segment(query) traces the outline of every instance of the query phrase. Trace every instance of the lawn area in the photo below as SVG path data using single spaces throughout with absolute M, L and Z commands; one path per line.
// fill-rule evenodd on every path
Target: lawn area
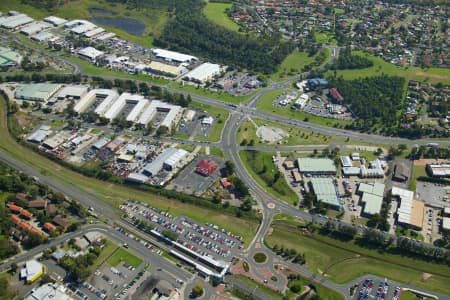
M 193 139 L 201 141 L 210 141 L 214 142 L 220 140 L 223 129 L 228 118 L 229 114 L 227 110 L 206 104 L 202 104 L 198 102 L 192 101 L 189 106 L 193 108 L 199 109 L 208 112 L 214 119 L 214 124 L 212 128 L 208 137 L 202 136 L 197 136 Z M 183 137 L 179 136 L 181 138 Z
M 408 291 L 402 291 L 401 293 L 400 300 L 417 300 L 418 298 L 416 294 L 412 292 Z
M 60 127 L 64 125 L 65 122 L 61 120 L 53 120 L 51 121 L 51 125 L 54 129 L 56 127 Z
M 68 19 L 86 19 L 97 16 L 103 17 L 122 18 L 132 18 L 142 22 L 146 25 L 146 29 L 142 35 L 136 35 L 130 34 L 123 30 L 102 25 L 101 26 L 107 30 L 115 33 L 122 38 L 143 46 L 152 47 L 153 43 L 154 37 L 160 35 L 168 19 L 168 12 L 164 10 L 155 9 L 145 5 L 137 9 L 131 9 L 123 3 L 113 3 L 101 0 L 76 0 L 69 1 L 54 10 L 51 14 Z M 23 12 L 36 19 L 42 19 L 50 15 L 45 9 L 23 4 L 21 0 L 9 0 L 2 3 L 1 7 L 2 11 L 15 10 Z M 111 16 L 95 14 L 88 9 L 96 8 L 106 10 L 112 12 Z
M 337 76 L 343 76 L 343 79 L 350 80 L 362 77 L 366 77 L 379 76 L 383 74 L 394 76 L 398 76 L 406 78 L 408 80 L 427 81 L 431 83 L 436 83 L 441 82 L 445 84 L 450 84 L 450 73 L 449 69 L 433 68 L 422 69 L 417 67 L 411 67 L 401 68 L 387 62 L 380 58 L 361 51 L 354 51 L 353 54 L 358 54 L 371 60 L 375 64 L 371 67 L 357 70 L 357 72 L 354 70 L 337 70 Z M 333 71 L 329 71 L 325 74 L 329 77 L 333 75 Z
M 334 10 L 335 14 L 339 15 L 340 14 L 344 14 L 345 12 L 345 10 L 340 8 L 334 8 Z
M 314 35 L 316 42 L 328 45 L 336 46 L 337 44 L 337 40 L 330 34 L 325 33 L 315 32 Z
M 89 266 L 89 272 L 91 273 L 95 271 L 97 269 L 105 262 L 110 259 L 110 258 L 119 248 L 119 246 L 113 242 L 107 239 L 105 245 L 102 249 L 99 256 L 95 261 L 93 265 Z
M 125 199 L 138 200 L 147 203 L 164 211 L 168 211 L 173 215 L 182 215 L 193 219 L 201 223 L 213 223 L 225 229 L 243 237 L 245 243 L 248 245 L 255 233 L 258 225 L 257 221 L 239 218 L 226 214 L 218 210 L 207 209 L 202 207 L 190 205 L 176 200 L 170 199 L 122 185 L 109 183 L 85 176 L 62 167 L 58 164 L 20 145 L 10 136 L 6 126 L 6 107 L 4 99 L 0 98 L 0 141 L 0 149 L 25 163 L 29 164 L 42 173 L 64 184 L 70 185 L 85 192 L 92 194 L 108 202 L 116 208 L 119 213 L 118 207 Z
M 206 17 L 211 21 L 215 23 L 232 31 L 238 31 L 240 27 L 237 23 L 230 19 L 226 13 L 226 10 L 232 7 L 232 3 L 224 3 L 210 2 L 208 1 L 204 8 L 203 12 Z
M 289 134 L 289 137 L 284 139 L 283 142 L 284 145 L 326 145 L 332 142 L 340 141 L 344 143 L 344 139 L 341 138 L 328 136 L 294 127 L 287 126 L 272 122 L 254 118 L 252 122 L 248 119 L 242 123 L 238 131 L 237 142 L 240 144 L 245 138 L 248 142 L 253 139 L 255 141 L 255 145 L 267 145 L 267 143 L 263 143 L 257 136 L 256 133 L 257 127 L 256 129 L 254 122 L 258 126 L 266 125 L 282 129 Z
M 423 176 L 428 176 L 425 166 L 413 166 L 413 170 L 412 177 L 410 183 L 410 190 L 415 191 L 416 190 L 417 178 Z
M 297 284 L 301 286 L 302 287 L 302 291 L 300 293 L 304 291 L 303 287 L 311 284 L 315 286 L 320 299 L 329 300 L 336 300 L 340 299 L 344 300 L 344 298 L 341 294 L 322 285 L 303 277 L 302 278 L 297 280 L 293 280 L 289 282 L 289 286 L 295 285 Z M 288 296 L 292 296 L 290 295 L 294 293 L 290 290 L 287 290 L 286 292 Z
M 344 283 L 363 275 L 368 274 L 372 274 L 388 278 L 409 284 L 416 285 L 431 290 L 449 294 L 450 288 L 447 283 L 450 278 L 450 267 L 443 265 L 431 263 L 385 252 L 381 253 L 374 249 L 361 247 L 352 242 L 344 242 L 325 236 L 315 233 L 310 236 L 305 236 L 297 229 L 278 222 L 275 226 L 273 233 L 265 238 L 265 242 L 271 247 L 276 244 L 279 246 L 283 245 L 286 248 L 293 248 L 301 253 L 305 253 L 306 262 L 310 271 L 317 274 L 326 273 L 327 278 L 338 283 Z M 425 281 L 422 280 L 422 275 L 426 272 L 432 274 L 431 278 Z
M 262 96 L 259 101 L 257 107 L 262 111 L 263 111 L 302 121 L 306 120 L 312 123 L 318 124 L 331 127 L 334 126 L 342 126 L 352 123 L 349 121 L 338 120 L 316 116 L 306 113 L 302 111 L 294 111 L 287 107 L 279 107 L 273 106 L 272 102 L 278 96 L 286 92 L 286 90 L 275 90 L 267 93 Z
M 305 65 L 306 66 L 314 61 L 314 56 L 310 57 L 307 52 L 301 52 L 296 50 L 286 57 L 282 63 L 278 68 L 278 71 L 270 75 L 270 79 L 278 82 L 289 79 L 289 78 L 299 74 Z
M 240 151 L 239 155 L 245 167 L 249 173 L 258 184 L 278 199 L 287 203 L 295 205 L 297 204 L 299 200 L 297 194 L 290 188 L 283 175 L 279 176 L 279 179 L 275 181 L 275 178 L 278 171 L 277 168 L 272 161 L 272 156 L 276 153 L 270 152 L 255 152 L 255 159 L 253 159 L 252 154 L 253 151 Z
M 129 251 L 121 247 L 119 247 L 109 258 L 107 261 L 112 267 L 116 267 L 117 266 L 122 262 L 123 262 L 133 267 L 137 268 L 143 261 L 142 259 L 133 254 Z
M 173 88 L 202 96 L 212 98 L 224 102 L 238 104 L 250 99 L 255 92 L 249 94 L 245 96 L 233 96 L 225 92 L 214 92 L 207 89 L 201 88 L 195 87 L 197 86 L 187 84 L 183 85 L 180 83 L 173 82 L 168 85 Z

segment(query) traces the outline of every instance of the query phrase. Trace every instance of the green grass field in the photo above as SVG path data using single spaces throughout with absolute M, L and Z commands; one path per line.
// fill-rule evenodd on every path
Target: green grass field
M 318 234 L 313 234 L 311 237 L 303 236 L 297 228 L 278 222 L 275 226 L 273 233 L 265 238 L 265 242 L 271 247 L 275 244 L 289 248 L 295 248 L 298 252 L 305 253 L 306 260 L 309 270 L 314 273 L 319 274 L 325 273 L 327 278 L 338 283 L 344 283 L 363 275 L 368 274 L 372 274 L 425 288 L 431 290 L 449 294 L 450 288 L 447 283 L 450 278 L 450 267 L 427 262 L 403 256 L 386 253 L 381 253 L 374 249 L 360 247 L 353 242 L 343 242 Z M 424 272 L 432 274 L 432 277 L 425 281 L 421 280 Z
M 214 124 L 209 136 L 197 136 L 193 139 L 201 141 L 210 141 L 214 142 L 220 140 L 223 129 L 228 118 L 229 114 L 227 110 L 209 105 L 203 104 L 194 101 L 190 103 L 190 107 L 206 111 L 214 118 Z
M 113 242 L 107 239 L 105 245 L 102 249 L 99 256 L 95 261 L 93 265 L 89 266 L 89 272 L 91 273 L 95 271 L 97 269 L 110 258 L 113 254 L 119 247 L 118 245 Z
M 338 120 L 316 116 L 300 111 L 294 111 L 287 107 L 277 107 L 272 104 L 273 100 L 278 96 L 286 92 L 286 90 L 275 90 L 267 93 L 262 96 L 257 105 L 258 108 L 263 111 L 303 121 L 306 119 L 310 122 L 313 123 L 332 127 L 333 126 L 342 126 L 352 123 L 349 121 Z
M 138 9 L 131 9 L 125 5 L 120 3 L 112 3 L 102 0 L 75 0 L 69 1 L 63 5 L 55 9 L 51 14 L 68 19 L 70 20 L 80 18 L 86 19 L 97 16 L 106 17 L 110 16 L 94 14 L 88 10 L 92 8 L 97 8 L 107 10 L 114 14 L 110 17 L 124 18 L 132 18 L 143 22 L 146 26 L 145 32 L 141 35 L 133 35 L 117 28 L 100 25 L 107 30 L 116 33 L 121 37 L 135 43 L 148 47 L 152 47 L 153 43 L 154 37 L 160 35 L 168 19 L 168 11 L 153 9 L 149 6 L 145 6 Z M 42 19 L 50 15 L 50 13 L 43 9 L 23 4 L 20 0 L 3 1 L 0 7 L 1 11 L 15 10 L 23 12 L 36 19 Z
M 83 191 L 90 193 L 108 202 L 118 209 L 118 205 L 122 203 L 125 199 L 129 199 L 142 201 L 165 211 L 169 211 L 173 215 L 183 215 L 191 218 L 201 223 L 214 223 L 229 231 L 242 236 L 246 245 L 250 242 L 256 231 L 258 224 L 257 222 L 228 215 L 218 210 L 213 210 L 187 204 L 180 201 L 170 199 L 153 194 L 128 187 L 123 185 L 104 182 L 96 179 L 87 177 L 75 172 L 71 171 L 52 161 L 20 145 L 10 136 L 6 126 L 6 118 L 5 114 L 6 108 L 5 101 L 0 97 L 0 141 L 0 149 L 21 160 L 48 176 L 64 184 L 68 184 Z
M 204 8 L 203 12 L 206 17 L 211 21 L 221 26 L 233 31 L 239 31 L 239 25 L 229 18 L 226 13 L 226 9 L 232 8 L 232 3 L 224 3 L 210 2 L 208 1 Z
M 424 176 L 428 176 L 425 166 L 413 166 L 413 170 L 412 177 L 410 183 L 410 189 L 415 192 L 416 188 L 417 180 L 418 177 Z
M 332 45 L 333 46 L 337 45 L 337 41 L 331 34 L 315 32 L 314 37 L 316 41 L 316 42 L 328 45 Z
M 278 67 L 278 71 L 270 75 L 270 79 L 278 82 L 289 79 L 289 78 L 299 74 L 304 66 L 308 65 L 314 61 L 314 57 L 308 56 L 308 53 L 304 52 L 295 51 L 288 56 L 287 56 L 280 66 Z
M 273 181 L 277 169 L 272 160 L 272 156 L 276 153 L 270 152 L 257 152 L 256 155 L 257 155 L 258 167 L 256 170 L 251 163 L 251 151 L 240 151 L 239 155 L 245 167 L 249 173 L 258 184 L 278 199 L 287 203 L 296 205 L 298 202 L 298 197 L 296 193 L 290 188 L 283 175 L 282 175 L 274 185 L 268 184 L 267 180 Z M 268 169 L 264 172 L 259 172 L 259 170 L 263 168 L 264 165 Z
M 121 262 L 123 262 L 133 267 L 137 268 L 143 261 L 142 259 L 133 254 L 129 251 L 121 247 L 120 247 L 108 258 L 107 263 L 114 267 L 118 266 Z
M 289 137 L 285 138 L 282 143 L 284 145 L 326 145 L 332 142 L 340 141 L 344 143 L 344 139 L 340 138 L 323 135 L 319 133 L 314 133 L 310 131 L 303 130 L 299 128 L 286 126 L 272 122 L 259 119 L 252 119 L 254 123 L 259 126 L 265 125 L 274 127 L 282 129 L 289 134 Z M 250 121 L 246 119 L 241 125 L 238 132 L 237 138 L 237 142 L 240 144 L 244 138 L 248 141 L 253 140 L 255 141 L 255 145 L 267 145 L 267 143 L 263 143 L 256 135 L 256 128 L 254 124 Z
M 352 53 L 364 56 L 371 60 L 375 64 L 371 67 L 357 70 L 337 70 L 337 76 L 343 76 L 344 79 L 350 80 L 362 77 L 368 77 L 379 76 L 383 74 L 394 76 L 398 76 L 406 78 L 408 80 L 426 81 L 432 83 L 436 83 L 441 82 L 445 84 L 450 84 L 450 72 L 448 69 L 434 68 L 423 69 L 416 67 L 410 67 L 404 68 L 398 67 L 393 64 L 389 63 L 378 57 L 359 51 L 355 51 Z M 327 71 L 327 77 L 332 75 L 334 71 Z
M 207 89 L 202 88 L 198 88 L 195 86 L 187 84 L 183 85 L 181 83 L 171 82 L 169 86 L 176 89 L 211 98 L 224 102 L 237 104 L 241 103 L 250 99 L 255 92 L 251 93 L 246 96 L 233 96 L 225 92 L 214 92 Z

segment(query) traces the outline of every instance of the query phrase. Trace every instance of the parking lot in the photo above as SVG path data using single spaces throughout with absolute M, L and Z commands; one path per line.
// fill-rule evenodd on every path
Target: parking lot
M 206 191 L 220 176 L 220 169 L 224 167 L 224 161 L 220 157 L 214 156 L 199 156 L 183 169 L 173 181 L 170 187 L 177 191 L 193 194 L 200 195 Z M 204 159 L 211 160 L 220 166 L 214 173 L 207 177 L 196 173 L 195 170 L 199 161 Z
M 194 135 L 195 136 L 200 136 L 209 137 L 211 130 L 214 126 L 215 119 L 211 125 L 206 124 L 202 124 L 202 119 L 205 117 L 209 117 L 210 115 L 204 111 L 196 110 L 195 116 L 192 120 L 188 120 L 182 119 L 178 125 L 176 133 L 190 136 Z
M 400 300 L 401 291 L 399 287 L 394 286 L 390 284 L 388 280 L 381 281 L 368 278 L 361 282 L 357 289 L 355 294 L 355 298 L 359 300 L 369 300 L 367 299 L 383 300 L 387 299 L 391 300 Z
M 416 188 L 416 195 L 418 199 L 423 201 L 427 204 L 434 206 L 441 207 L 446 207 L 444 206 L 450 207 L 450 194 L 446 194 L 450 191 L 449 187 L 444 186 L 437 184 L 430 183 L 417 181 Z
M 201 255 L 208 256 L 213 258 L 227 261 L 231 261 L 234 252 L 242 247 L 242 238 L 224 230 L 213 224 L 199 224 L 185 217 L 174 217 L 168 213 L 152 207 L 143 205 L 139 203 L 127 202 L 119 207 L 124 212 L 133 220 L 147 220 L 154 226 L 156 231 L 161 232 L 165 230 L 170 230 L 178 235 L 177 242 Z

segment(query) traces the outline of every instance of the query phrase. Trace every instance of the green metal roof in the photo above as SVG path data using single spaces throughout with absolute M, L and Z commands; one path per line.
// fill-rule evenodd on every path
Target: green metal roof
M 314 192 L 316 195 L 318 200 L 322 201 L 322 202 L 333 206 L 342 207 L 338 197 L 337 191 L 332 178 L 322 178 L 312 177 L 311 182 Z
M 383 198 L 384 197 L 376 195 L 369 193 L 364 193 L 361 199 L 362 202 L 365 203 L 364 208 L 364 213 L 368 214 L 373 215 L 380 212 L 382 206 Z
M 37 84 L 25 84 L 20 86 L 15 92 L 15 98 L 21 99 L 21 98 L 25 99 L 42 100 L 47 100 L 60 86 L 60 84 L 55 84 L 39 83 Z
M 333 161 L 333 160 L 326 158 L 298 158 L 297 162 L 300 170 L 300 172 L 305 173 L 312 172 L 310 173 L 331 172 L 336 172 L 336 167 Z

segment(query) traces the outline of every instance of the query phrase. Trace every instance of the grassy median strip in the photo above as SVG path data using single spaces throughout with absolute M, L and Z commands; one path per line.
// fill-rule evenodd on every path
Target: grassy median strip
M 448 283 L 450 279 L 450 267 L 404 256 L 386 252 L 381 253 L 378 250 L 359 246 L 353 241 L 345 242 L 315 233 L 306 236 L 298 229 L 281 221 L 275 223 L 274 230 L 271 235 L 266 236 L 265 241 L 269 247 L 277 246 L 296 250 L 297 252 L 305 254 L 306 262 L 310 271 L 316 274 L 325 274 L 326 278 L 339 283 L 344 283 L 367 274 L 372 274 L 439 292 L 448 294 L 450 290 Z M 431 278 L 423 280 L 424 273 L 431 273 Z
M 219 210 L 214 210 L 192 205 L 133 188 L 119 184 L 101 181 L 96 179 L 84 176 L 76 172 L 69 170 L 17 143 L 10 135 L 7 128 L 6 111 L 6 102 L 0 97 L 0 117 L 1 121 L 0 130 L 0 149 L 8 153 L 12 156 L 32 166 L 41 173 L 65 184 L 73 186 L 81 190 L 94 195 L 112 204 L 116 207 L 127 199 L 138 200 L 147 203 L 164 211 L 168 211 L 173 215 L 182 215 L 193 219 L 201 223 L 213 223 L 225 229 L 243 237 L 245 243 L 248 244 L 255 234 L 258 224 L 257 220 L 252 220 L 234 217 Z

